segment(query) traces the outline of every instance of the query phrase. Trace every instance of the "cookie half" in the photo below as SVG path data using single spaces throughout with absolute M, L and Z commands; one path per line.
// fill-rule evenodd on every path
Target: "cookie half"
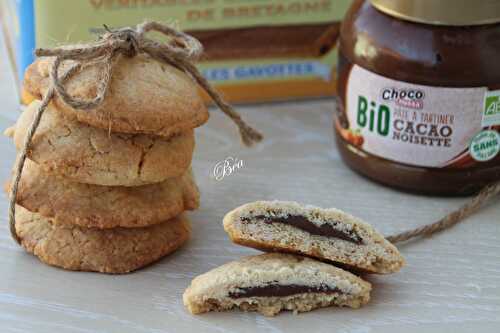
M 208 111 L 198 91 L 198 87 L 194 81 L 182 71 L 170 65 L 160 63 L 147 55 L 142 54 L 134 57 L 118 56 L 114 66 L 108 92 L 102 104 L 98 108 L 87 110 L 76 110 L 67 105 L 58 97 L 53 100 L 57 108 L 80 121 L 96 127 L 115 132 L 152 134 L 168 137 L 181 133 L 202 125 L 207 121 L 209 116 Z M 65 85 L 69 94 L 79 99 L 93 99 L 96 95 L 96 80 L 101 76 L 102 68 L 98 65 L 88 65 L 69 79 Z M 27 68 L 24 81 L 24 89 L 37 99 L 41 99 L 48 89 L 50 81 L 49 76 L 50 69 L 53 62 L 53 58 L 41 58 Z M 64 72 L 69 66 L 61 66 L 60 73 Z
M 164 222 L 180 214 L 186 210 L 193 210 L 199 207 L 199 193 L 190 170 L 180 177 L 169 179 L 161 183 L 132 187 L 115 186 L 111 187 L 79 183 L 45 173 L 31 159 L 26 161 L 18 189 L 17 204 L 29 210 L 50 219 L 57 224 L 66 224 L 102 228 L 129 227 L 140 227 L 152 225 Z
M 186 217 L 181 215 L 167 222 L 148 227 L 131 229 L 121 228 L 102 230 L 101 229 L 54 225 L 49 219 L 44 218 L 38 214 L 30 212 L 19 205 L 16 209 L 16 230 L 23 246 L 27 251 L 35 255 L 44 263 L 70 270 L 85 271 L 94 271 L 104 273 L 127 273 L 148 265 L 173 252 L 186 242 L 190 235 L 190 225 Z
M 288 252 L 306 255 L 328 261 L 339 263 L 360 271 L 384 274 L 398 271 L 404 265 L 404 260 L 396 247 L 389 242 L 371 226 L 348 214 L 336 209 L 323 209 L 312 206 L 302 206 L 295 202 L 265 201 L 259 201 L 241 206 L 228 213 L 224 218 L 224 228 L 234 243 L 268 251 Z
M 190 166 L 195 143 L 193 129 L 167 139 L 162 137 L 140 134 L 111 133 L 106 130 L 90 126 L 65 116 L 50 104 L 45 111 L 30 146 L 28 157 L 37 163 L 44 171 L 65 177 L 78 182 L 108 186 L 135 186 L 161 182 L 169 178 L 181 176 Z M 17 149 L 22 149 L 27 131 L 33 120 L 41 101 L 33 101 L 21 115 L 13 131 L 5 131 L 12 135 Z
M 296 312 L 304 312 L 319 308 L 333 305 L 357 308 L 369 302 L 371 284 L 354 275 L 337 267 L 308 258 L 289 254 L 270 253 L 254 256 L 250 256 L 221 266 L 195 278 L 183 296 L 184 304 L 191 313 L 196 314 L 212 311 L 221 311 L 236 308 L 247 311 L 257 311 L 268 316 L 273 316 L 283 310 L 290 310 Z

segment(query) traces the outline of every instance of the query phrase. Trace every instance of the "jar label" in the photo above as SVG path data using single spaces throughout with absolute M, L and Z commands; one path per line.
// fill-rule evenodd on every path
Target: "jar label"
M 390 160 L 410 165 L 440 168 L 454 168 L 467 167 L 496 157 L 500 158 L 499 149 L 498 135 L 493 135 L 500 130 L 500 91 L 489 91 L 486 87 L 474 88 L 461 88 L 439 87 L 411 84 L 383 77 L 354 64 L 347 83 L 345 111 L 336 122 L 340 135 L 351 144 L 368 153 Z

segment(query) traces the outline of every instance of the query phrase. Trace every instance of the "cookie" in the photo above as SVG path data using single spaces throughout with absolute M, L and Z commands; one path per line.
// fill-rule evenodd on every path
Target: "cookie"
M 57 224 L 66 224 L 102 228 L 127 227 L 141 227 L 160 223 L 176 216 L 186 210 L 196 209 L 199 205 L 199 193 L 190 170 L 180 177 L 172 178 L 160 183 L 135 187 L 128 187 L 118 186 L 110 187 L 78 183 L 45 173 L 33 162 L 27 159 L 18 189 L 17 204 L 29 210 L 50 219 Z
M 389 242 L 371 226 L 348 214 L 336 209 L 323 209 L 312 206 L 302 206 L 295 202 L 265 201 L 259 201 L 241 206 L 228 213 L 224 218 L 223 224 L 232 241 L 239 244 L 267 251 L 287 252 L 301 254 L 332 262 L 339 263 L 356 270 L 374 273 L 385 274 L 398 271 L 404 265 L 404 260 L 396 247 Z
M 148 265 L 173 252 L 186 242 L 190 235 L 190 225 L 187 219 L 181 215 L 169 221 L 152 226 L 132 229 L 120 228 L 102 230 L 93 228 L 84 228 L 76 226 L 68 226 L 55 225 L 48 219 L 18 206 L 16 210 L 16 230 L 23 246 L 27 251 L 35 255 L 44 263 L 70 270 L 85 271 L 94 271 L 104 273 L 127 273 Z
M 58 97 L 53 100 L 58 109 L 86 124 L 115 132 L 152 134 L 168 137 L 181 133 L 202 125 L 207 121 L 209 116 L 208 111 L 199 93 L 196 83 L 184 72 L 172 66 L 160 63 L 146 55 L 138 55 L 134 57 L 126 57 L 119 55 L 114 65 L 108 92 L 103 102 L 99 107 L 89 110 L 76 110 L 67 105 Z M 84 68 L 67 80 L 66 87 L 69 94 L 75 98 L 88 100 L 96 96 L 96 82 L 100 76 L 101 68 L 97 65 L 89 65 Z M 30 65 L 25 73 L 24 88 L 27 92 L 36 98 L 41 99 L 49 87 L 49 74 L 52 63 L 52 58 L 42 58 Z M 64 72 L 69 66 L 65 65 L 60 68 L 60 73 Z
M 334 266 L 308 258 L 289 254 L 269 253 L 245 258 L 225 264 L 195 278 L 183 296 L 184 304 L 192 314 L 197 314 L 212 311 L 221 311 L 236 308 L 247 311 L 257 311 L 267 316 L 274 316 L 282 310 L 291 310 L 295 312 L 304 312 L 319 308 L 333 305 L 357 308 L 367 303 L 370 298 L 371 284 L 354 275 Z
M 30 146 L 28 157 L 37 163 L 44 171 L 65 177 L 78 182 L 109 186 L 135 186 L 160 182 L 168 178 L 181 176 L 189 168 L 194 148 L 194 131 L 190 130 L 168 139 L 158 136 L 139 134 L 110 133 L 106 130 L 92 127 L 65 116 L 49 105 L 45 111 Z M 21 115 L 16 124 L 13 137 L 17 149 L 22 149 L 27 131 L 32 122 L 40 102 L 34 100 Z

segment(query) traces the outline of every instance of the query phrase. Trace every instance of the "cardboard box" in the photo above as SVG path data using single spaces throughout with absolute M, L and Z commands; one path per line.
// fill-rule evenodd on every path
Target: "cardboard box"
M 25 67 L 33 61 L 33 50 L 37 47 L 46 47 L 95 39 L 97 34 L 103 31 L 103 23 L 112 28 L 134 25 L 148 19 L 171 23 L 201 40 L 206 51 L 199 67 L 205 76 L 232 102 L 252 102 L 326 96 L 335 94 L 335 70 L 337 58 L 336 46 L 339 33 L 339 22 L 350 4 L 350 0 L 76 0 L 69 1 L 53 0 L 3 0 L 1 9 L 3 27 L 21 83 Z

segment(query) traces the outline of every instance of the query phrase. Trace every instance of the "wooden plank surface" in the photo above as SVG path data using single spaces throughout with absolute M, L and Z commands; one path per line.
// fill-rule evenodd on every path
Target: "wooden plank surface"
M 257 251 L 231 244 L 223 230 L 221 220 L 225 213 L 243 203 L 260 199 L 294 200 L 326 207 L 337 207 L 363 218 L 387 234 L 433 221 L 458 206 L 466 199 L 442 199 L 403 194 L 370 182 L 350 171 L 341 161 L 333 146 L 332 121 L 333 100 L 256 105 L 238 108 L 252 124 L 261 129 L 266 136 L 266 141 L 254 149 L 245 149 L 240 145 L 235 128 L 217 110 L 212 110 L 209 123 L 197 131 L 197 147 L 193 166 L 202 195 L 201 208 L 190 215 L 194 233 L 192 240 L 180 251 L 152 266 L 133 274 L 121 276 L 69 272 L 47 266 L 23 251 L 10 239 L 7 223 L 7 200 L 4 194 L 0 201 L 0 324 L 2 332 L 254 332 L 422 332 L 500 332 L 500 199 L 464 223 L 435 237 L 400 247 L 409 264 L 399 273 L 389 276 L 372 276 L 368 278 L 374 285 L 371 304 L 359 310 L 330 308 L 296 316 L 286 313 L 271 319 L 252 313 L 229 312 L 193 316 L 187 313 L 182 304 L 182 293 L 193 277 L 226 262 Z M 13 123 L 18 108 L 12 84 L 12 78 L 3 47 L 0 54 L 0 126 L 2 130 Z M 8 178 L 15 154 L 11 140 L 0 137 L 0 179 Z M 243 168 L 219 181 L 213 178 L 213 166 L 228 157 L 243 159 Z

